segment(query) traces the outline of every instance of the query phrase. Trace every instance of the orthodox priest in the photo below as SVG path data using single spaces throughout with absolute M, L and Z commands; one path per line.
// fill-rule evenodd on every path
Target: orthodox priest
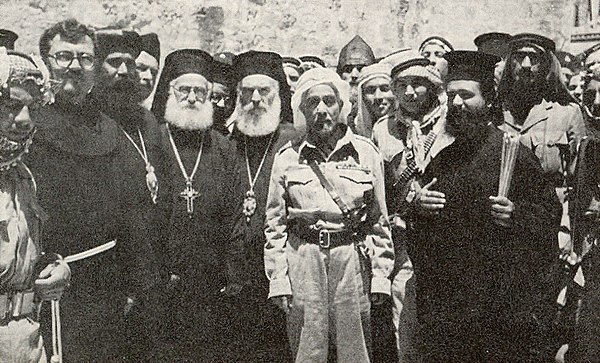
M 231 142 L 211 127 L 213 123 L 213 104 L 210 100 L 212 85 L 211 80 L 216 69 L 215 62 L 210 54 L 197 49 L 182 49 L 170 53 L 165 60 L 165 66 L 158 82 L 152 110 L 160 122 L 162 145 L 166 153 L 169 185 L 166 185 L 158 206 L 164 209 L 165 221 L 163 239 L 167 248 L 165 264 L 170 276 L 170 331 L 176 347 L 174 361 L 223 361 L 219 355 L 226 349 L 227 324 L 223 298 L 232 254 L 240 252 L 238 248 L 231 249 L 233 217 L 234 211 L 240 208 L 242 203 L 235 198 L 235 150 Z
M 285 332 L 285 317 L 281 311 L 267 301 L 268 289 L 268 281 L 264 273 L 263 249 L 265 242 L 264 227 L 266 202 L 273 160 L 277 151 L 296 134 L 291 124 L 290 103 L 290 88 L 287 83 L 280 55 L 270 52 L 250 51 L 236 56 L 233 63 L 236 77 L 238 94 L 236 105 L 231 121 L 236 125 L 231 138 L 235 141 L 237 148 L 237 175 L 240 189 L 236 190 L 236 194 L 243 199 L 243 205 L 236 208 L 236 235 L 243 238 L 244 262 L 246 275 L 240 280 L 246 283 L 238 299 L 240 304 L 238 311 L 243 313 L 239 315 L 240 333 L 245 334 L 237 340 L 244 346 L 231 350 L 242 354 L 231 360 L 250 362 L 273 361 L 289 362 L 289 354 Z M 242 286 L 229 285 L 227 293 L 235 294 Z
M 445 131 L 454 141 L 436 154 L 418 178 L 411 227 L 408 231 L 410 244 L 409 253 L 413 262 L 417 281 L 417 314 L 420 332 L 420 352 L 424 362 L 551 361 L 545 352 L 541 352 L 540 347 L 547 343 L 547 322 L 554 308 L 554 298 L 547 280 L 553 261 L 560 216 L 560 206 L 551 184 L 543 179 L 543 171 L 535 155 L 526 147 L 517 144 L 516 159 L 509 190 L 506 195 L 498 195 L 504 134 L 493 125 L 493 116 L 494 72 L 498 57 L 477 52 L 455 51 L 444 56 L 448 62 L 447 89 L 449 104 Z

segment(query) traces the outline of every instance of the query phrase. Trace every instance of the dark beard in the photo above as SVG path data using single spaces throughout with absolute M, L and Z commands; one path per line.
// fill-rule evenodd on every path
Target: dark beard
M 469 142 L 480 142 L 484 140 L 488 132 L 488 114 L 486 109 L 476 111 L 462 110 L 460 107 L 450 106 L 448 110 L 446 118 L 447 118 L 446 131 L 452 135 L 458 140 Z
M 419 120 L 424 117 L 427 113 L 432 111 L 433 109 L 439 105 L 439 100 L 436 95 L 431 91 L 427 99 L 423 103 L 419 105 L 418 109 L 414 112 L 410 112 L 404 109 L 400 103 L 398 105 L 398 110 L 402 114 L 411 118 L 415 120 Z
M 143 126 L 144 120 L 144 114 L 143 107 L 139 105 L 138 101 L 139 95 L 139 87 L 136 82 L 129 80 L 119 80 L 110 85 L 106 85 L 99 87 L 95 90 L 94 101 L 99 109 L 119 123 L 123 127 L 127 130 L 130 131 Z
M 516 121 L 521 124 L 525 121 L 531 109 L 542 101 L 543 97 L 543 79 L 538 79 L 541 77 L 537 77 L 534 81 L 525 80 L 515 81 L 512 86 L 511 93 L 512 97 L 507 105 L 509 110 Z

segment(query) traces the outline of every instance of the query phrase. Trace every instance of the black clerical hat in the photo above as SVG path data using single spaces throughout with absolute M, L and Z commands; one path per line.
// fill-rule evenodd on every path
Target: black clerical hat
M 138 33 L 132 31 L 110 30 L 100 30 L 95 33 L 96 58 L 103 62 L 108 55 L 115 52 L 131 54 L 133 58 L 137 58 L 141 50 L 141 46 L 140 37 Z
M 140 36 L 141 50 L 147 53 L 153 57 L 160 62 L 160 42 L 157 33 L 149 33 Z
M 213 58 L 218 62 L 223 63 L 230 65 L 232 65 L 235 55 L 234 53 L 225 51 L 226 52 L 221 52 L 214 54 Z
M 494 55 L 476 51 L 467 51 L 462 50 L 446 53 L 444 56 L 448 63 L 448 72 L 445 81 L 448 82 L 455 80 L 472 80 L 480 83 L 489 82 L 494 82 L 494 73 L 496 65 L 501 59 L 501 58 Z
M 548 52 L 554 53 L 556 50 L 556 46 L 554 41 L 544 36 L 532 33 L 521 33 L 513 36 L 510 42 L 511 48 L 515 48 L 527 44 L 533 44 L 537 45 L 541 47 Z
M 2 46 L 9 50 L 14 50 L 14 46 L 17 39 L 18 39 L 18 35 L 14 32 L 10 30 L 4 29 L 0 29 L 0 46 Z
M 166 102 L 169 96 L 169 90 L 171 81 L 182 75 L 192 73 L 203 75 L 207 80 L 211 81 L 216 73 L 216 62 L 210 54 L 199 49 L 179 49 L 168 54 L 165 59 L 164 65 L 157 84 L 155 95 L 151 110 L 160 121 L 164 115 Z
M 479 52 L 483 52 L 501 57 L 506 57 L 510 49 L 509 43 L 512 38 L 510 34 L 498 32 L 491 32 L 489 33 L 485 33 L 478 36 L 474 39 L 474 43 L 477 47 Z
M 245 77 L 250 75 L 261 74 L 271 77 L 279 83 L 279 93 L 281 101 L 282 113 L 285 117 L 291 116 L 291 94 L 287 79 L 283 69 L 281 56 L 277 53 L 271 52 L 258 51 L 250 50 L 250 51 L 236 55 L 233 61 L 232 67 L 234 76 L 234 83 L 238 83 Z

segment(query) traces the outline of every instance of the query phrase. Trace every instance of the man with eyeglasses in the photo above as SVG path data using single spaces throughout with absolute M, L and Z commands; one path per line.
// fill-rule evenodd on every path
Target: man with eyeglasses
M 212 78 L 212 91 L 210 100 L 213 104 L 214 110 L 214 120 L 213 127 L 224 135 L 230 134 L 232 126 L 227 127 L 227 121 L 234 109 L 234 103 L 235 87 L 233 84 L 233 70 L 231 66 L 231 63 L 216 55 L 214 57 L 216 69 L 215 73 Z
M 240 327 L 238 339 L 242 342 L 233 361 L 261 362 L 266 360 L 274 362 L 287 362 L 290 358 L 287 341 L 285 337 L 285 319 L 284 314 L 265 299 L 268 292 L 268 281 L 264 274 L 264 264 L 263 247 L 265 242 L 264 227 L 266 200 L 273 162 L 279 148 L 296 135 L 291 124 L 290 93 L 280 55 L 272 52 L 250 51 L 235 56 L 233 64 L 234 80 L 238 95 L 234 112 L 230 119 L 235 126 L 230 138 L 236 143 L 237 177 L 240 181 L 235 195 L 243 203 L 237 207 L 235 230 L 240 232 L 239 236 L 244 253 L 244 265 L 239 268 L 240 279 L 226 288 L 226 293 L 238 297 L 236 301 L 240 313 L 236 318 Z
M 554 185 L 556 193 L 563 206 L 563 211 L 557 246 L 553 246 L 553 251 L 563 259 L 567 259 L 573 253 L 571 224 L 567 189 L 573 185 L 578 145 L 586 133 L 586 129 L 581 109 L 570 94 L 563 82 L 560 64 L 554 53 L 556 49 L 554 41 L 541 35 L 526 33 L 514 35 L 509 44 L 510 51 L 507 57 L 506 65 L 498 89 L 498 99 L 504 110 L 504 122 L 500 127 L 503 131 L 519 136 L 522 143 L 533 151 L 538 158 L 544 171 L 544 178 Z M 563 281 L 556 280 L 555 293 L 559 296 Z M 558 298 L 559 305 L 565 305 L 566 301 Z M 556 261 L 562 265 L 563 261 Z
M 238 238 L 233 238 L 233 218 L 242 203 L 235 194 L 236 177 L 235 172 L 235 150 L 229 140 L 212 128 L 214 104 L 210 100 L 213 85 L 210 81 L 218 69 L 211 55 L 199 49 L 181 49 L 168 54 L 158 81 L 152 109 L 160 123 L 161 142 L 164 151 L 168 177 L 162 188 L 165 201 L 159 200 L 158 207 L 163 217 L 159 223 L 161 227 L 162 267 L 169 280 L 165 295 L 168 299 L 168 327 L 164 328 L 174 346 L 174 354 L 168 361 L 185 361 L 212 362 L 231 361 L 224 358 L 229 351 L 231 331 L 235 329 L 229 321 L 229 312 L 223 289 L 236 273 L 235 268 L 241 265 L 231 262 L 242 253 Z
M 156 330 L 158 313 L 146 313 L 156 302 L 149 297 L 159 280 L 153 246 L 158 234 L 154 229 L 155 223 L 151 223 L 155 185 L 148 179 L 150 167 L 156 167 L 155 178 L 160 169 L 152 157 L 151 138 L 147 133 L 140 137 L 136 124 L 127 125 L 119 124 L 102 112 L 97 101 L 99 87 L 90 93 L 99 67 L 104 67 L 104 57 L 108 54 L 106 47 L 96 47 L 94 33 L 87 27 L 72 19 L 58 23 L 46 31 L 40 39 L 40 51 L 54 78 L 61 82 L 57 86 L 56 102 L 31 113 L 39 128 L 28 158 L 33 173 L 38 183 L 38 197 L 43 208 L 49 211 L 50 217 L 42 236 L 45 244 L 65 257 L 83 252 L 87 257 L 72 264 L 73 280 L 68 296 L 61 301 L 64 312 L 62 318 L 63 351 L 65 360 L 76 362 L 99 361 L 114 361 L 129 357 L 135 361 L 146 360 L 135 354 L 148 352 L 127 336 L 128 326 L 135 325 L 140 337 L 147 337 L 146 331 Z M 100 246 L 111 246 L 114 239 L 117 246 L 100 253 L 92 253 Z M 148 317 L 141 323 L 136 314 Z M 152 342 L 151 347 L 155 349 L 159 345 Z M 133 142 L 125 134 L 126 130 Z
M 136 66 L 142 89 L 142 93 L 140 97 L 143 101 L 142 104 L 146 109 L 150 109 L 152 101 L 150 96 L 154 88 L 155 83 L 159 68 L 160 56 L 160 42 L 157 33 L 149 33 L 140 36 L 140 40 L 141 46 L 140 53 L 136 59 Z

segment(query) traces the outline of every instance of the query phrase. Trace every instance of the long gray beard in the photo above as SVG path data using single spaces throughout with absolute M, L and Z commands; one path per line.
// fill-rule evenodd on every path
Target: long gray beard
M 185 101 L 186 105 L 184 106 L 176 100 L 174 96 L 170 96 L 167 101 L 166 105 L 164 118 L 169 124 L 185 130 L 191 130 L 204 131 L 210 128 L 213 123 L 213 107 L 211 102 L 206 102 L 202 103 L 196 102 L 192 108 L 187 106 L 187 101 Z
M 240 101 L 237 102 L 236 107 L 229 120 L 235 120 L 237 129 L 243 134 L 250 137 L 256 137 L 268 135 L 276 131 L 280 123 L 281 101 L 279 97 L 275 97 L 271 105 L 267 107 L 265 111 L 259 114 L 251 112 L 249 108 L 242 106 Z

